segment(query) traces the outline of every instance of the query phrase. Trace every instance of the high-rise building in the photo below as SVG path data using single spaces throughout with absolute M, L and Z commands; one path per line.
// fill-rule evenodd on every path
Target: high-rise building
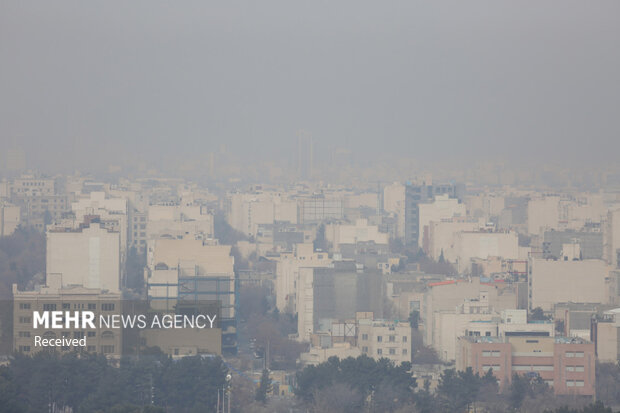
M 420 185 L 408 183 L 405 188 L 405 229 L 404 233 L 406 246 L 418 247 L 418 241 L 420 238 L 420 220 L 419 205 L 433 201 L 437 195 L 448 195 L 449 198 L 460 198 L 460 194 L 456 185 L 450 184 L 428 184 L 424 183 Z
M 313 173 L 313 161 L 314 151 L 312 135 L 307 131 L 301 130 L 297 132 L 298 145 L 297 168 L 298 178 L 301 180 L 311 180 Z

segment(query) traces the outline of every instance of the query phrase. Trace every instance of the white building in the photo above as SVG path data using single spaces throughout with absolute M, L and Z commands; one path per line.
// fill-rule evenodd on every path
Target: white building
M 383 207 L 384 211 L 395 215 L 397 219 L 396 232 L 397 237 L 404 238 L 405 234 L 405 186 L 400 183 L 394 183 L 384 188 Z
M 254 193 L 238 193 L 229 195 L 228 222 L 232 227 L 246 235 L 255 236 L 259 225 L 264 224 L 272 224 L 276 221 L 286 221 L 294 224 L 298 222 L 298 217 L 297 202 L 289 199 L 285 196 L 279 193 L 265 192 L 258 192 Z
M 540 307 L 545 311 L 552 311 L 555 304 L 567 302 L 580 303 L 593 303 L 610 304 L 611 296 L 611 282 L 609 278 L 609 268 L 604 261 L 592 259 L 586 260 L 558 260 L 531 258 L 530 263 L 529 290 L 530 294 L 529 309 Z
M 20 218 L 21 212 L 19 207 L 9 204 L 0 202 L 0 236 L 7 236 L 12 234 L 16 230 L 20 223 L 21 217 Z
M 464 204 L 459 203 L 458 199 L 451 198 L 446 194 L 436 196 L 433 202 L 425 204 L 423 203 L 419 204 L 419 234 L 418 245 L 423 245 L 423 239 L 425 234 L 429 235 L 429 226 L 431 222 L 439 222 L 444 219 L 448 219 L 454 217 L 466 217 L 466 208 Z
M 75 229 L 66 229 L 60 228 L 52 229 L 47 232 L 46 267 L 47 274 L 60 274 L 63 286 L 80 285 L 87 288 L 105 290 L 117 293 L 120 289 L 120 234 L 101 227 L 98 223 L 91 222 L 90 225 Z
M 398 322 L 383 320 L 361 319 L 358 322 L 358 346 L 362 353 L 376 360 L 386 358 L 392 361 L 397 365 L 403 362 L 411 362 L 411 351 L 412 347 L 411 343 L 412 329 L 408 322 Z
M 124 264 L 127 255 L 128 247 L 129 226 L 128 213 L 128 203 L 127 199 L 121 198 L 107 198 L 105 192 L 91 192 L 88 198 L 80 198 L 71 204 L 71 208 L 75 216 L 74 227 L 80 225 L 89 216 L 98 216 L 101 226 L 119 233 L 120 238 L 121 264 Z
M 430 222 L 429 226 L 428 237 L 424 238 L 423 248 L 426 254 L 435 260 L 439 260 L 443 251 L 447 252 L 454 247 L 456 235 L 461 232 L 469 232 L 476 231 L 484 225 L 477 219 L 463 218 L 452 218 L 435 222 Z
M 619 263 L 618 258 L 620 254 L 620 209 L 616 209 L 608 212 L 606 225 L 604 227 L 604 257 L 608 264 L 617 269 Z
M 367 219 L 357 219 L 354 225 L 344 224 L 329 224 L 325 226 L 325 234 L 326 240 L 332 244 L 334 251 L 340 251 L 340 244 L 356 244 L 359 242 L 373 242 L 377 244 L 387 245 L 389 241 L 387 233 L 380 232 L 378 226 L 374 225 L 369 225 Z
M 518 243 L 518 236 L 516 232 L 495 232 L 478 231 L 474 232 L 460 232 L 456 234 L 453 248 L 444 251 L 444 256 L 446 260 L 457 264 L 457 270 L 460 272 L 467 272 L 471 270 L 471 259 L 478 258 L 486 259 L 490 257 L 500 257 L 504 259 L 516 259 L 520 258 L 520 251 Z
M 312 243 L 296 244 L 294 252 L 281 255 L 276 268 L 276 306 L 280 311 L 294 314 L 297 310 L 297 294 L 301 268 L 307 268 L 328 267 L 332 262 L 326 252 L 315 252 Z
M 528 204 L 527 214 L 528 224 L 528 233 L 532 235 L 542 235 L 547 230 L 553 229 L 558 231 L 559 227 L 560 213 L 560 198 L 556 196 L 548 196 L 538 199 L 531 199 Z

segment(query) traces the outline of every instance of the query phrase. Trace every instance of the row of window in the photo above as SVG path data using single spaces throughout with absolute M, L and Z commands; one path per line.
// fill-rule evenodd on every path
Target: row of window
M 512 367 L 512 371 L 554 371 L 554 366 L 552 365 L 533 365 L 535 366 L 527 365 L 513 365 Z
M 492 351 L 483 351 L 482 354 L 483 357 L 500 357 L 500 351 L 494 350 Z
M 533 365 L 535 366 L 527 365 L 512 365 L 512 371 L 554 371 L 554 365 Z M 494 371 L 500 371 L 500 366 L 496 364 L 484 364 L 482 367 L 485 372 L 491 369 Z M 571 372 L 584 372 L 585 370 L 584 366 L 566 366 L 566 371 Z
M 115 345 L 101 345 L 101 353 L 105 354 L 109 354 L 114 353 L 115 349 Z M 20 345 L 18 348 L 20 352 L 27 353 L 31 351 L 31 346 L 27 345 Z M 86 349 L 87 352 L 96 352 L 96 345 L 88 345 Z M 71 350 L 71 346 L 62 346 L 61 349 L 63 351 L 67 351 Z M 73 349 L 78 351 L 84 349 L 80 346 L 75 346 Z
M 396 342 L 396 336 L 394 335 L 389 335 L 388 338 L 387 342 Z M 362 340 L 368 340 L 369 338 L 368 334 L 362 334 Z M 402 342 L 405 343 L 408 341 L 408 336 L 402 336 Z M 377 336 L 377 342 L 383 342 L 383 336 Z
M 397 353 L 397 349 L 395 348 L 389 348 L 387 354 L 392 355 L 396 355 Z M 362 352 L 364 353 L 368 353 L 369 352 L 369 348 L 367 346 L 363 346 L 362 348 Z M 383 349 L 377 349 L 377 355 L 383 355 Z M 408 349 L 402 349 L 402 355 L 407 355 L 408 353 Z
M 86 305 L 83 303 L 73 303 L 73 309 L 76 310 L 80 309 L 97 310 L 97 303 L 89 303 Z M 102 311 L 114 311 L 115 307 L 115 303 L 104 303 L 100 305 Z M 43 311 L 57 311 L 57 304 L 51 303 L 53 304 L 43 304 Z M 19 310 L 31 310 L 31 304 L 29 303 L 19 303 Z M 69 303 L 62 303 L 62 310 L 71 310 L 71 304 Z
M 567 380 L 566 382 L 566 386 L 569 387 L 584 387 L 584 381 L 582 380 Z
M 576 357 L 580 358 L 584 357 L 584 352 L 566 352 L 565 354 L 567 358 Z

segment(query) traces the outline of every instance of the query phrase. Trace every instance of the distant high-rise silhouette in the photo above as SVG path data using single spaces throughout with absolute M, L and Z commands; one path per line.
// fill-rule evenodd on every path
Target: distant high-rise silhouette
M 311 133 L 300 129 L 297 134 L 298 142 L 298 151 L 297 168 L 298 178 L 302 180 L 308 180 L 312 178 L 313 172 L 313 142 Z

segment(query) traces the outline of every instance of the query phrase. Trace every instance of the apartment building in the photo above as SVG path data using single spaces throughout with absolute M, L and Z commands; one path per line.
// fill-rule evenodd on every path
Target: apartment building
M 95 217 L 91 221 L 87 221 L 78 228 L 54 228 L 47 231 L 46 254 L 46 271 L 48 275 L 53 274 L 60 274 L 62 286 L 80 285 L 86 288 L 93 288 L 119 293 L 121 284 L 120 277 L 120 234 L 102 227 Z
M 97 322 L 94 329 L 84 328 L 78 328 L 46 329 L 42 327 L 33 328 L 33 311 L 79 311 L 86 310 L 94 312 L 97 320 L 102 315 L 120 314 L 122 310 L 121 293 L 107 291 L 97 288 L 89 288 L 78 285 L 63 285 L 61 274 L 48 274 L 46 285 L 32 291 L 19 291 L 16 284 L 13 285 L 13 336 L 14 350 L 29 355 L 45 350 L 50 351 L 70 352 L 74 351 L 103 354 L 110 358 L 118 359 L 122 352 L 123 329 L 102 328 Z M 35 335 L 47 339 L 65 338 L 70 339 L 81 339 L 86 338 L 86 346 L 72 346 L 50 347 L 35 346 L 34 341 Z
M 502 337 L 460 337 L 459 342 L 459 350 L 457 360 L 457 369 L 462 370 L 471 367 L 474 373 L 483 375 L 491 369 L 498 380 L 500 388 L 504 388 L 510 384 L 514 373 L 527 376 L 532 378 L 539 377 L 551 387 L 557 395 L 595 396 L 595 369 L 596 361 L 594 344 L 578 338 L 556 337 L 524 336 L 519 335 Z
M 225 245 L 218 245 L 212 240 L 205 240 L 188 237 L 180 239 L 161 238 L 148 241 L 147 266 L 145 273 L 148 300 L 152 308 L 160 310 L 171 311 L 180 303 L 197 303 L 218 302 L 220 309 L 220 317 L 222 333 L 222 351 L 228 354 L 235 353 L 237 348 L 236 315 L 235 309 L 236 293 L 234 266 L 234 258 L 230 255 L 232 247 Z
M 397 364 L 404 362 L 411 362 L 412 352 L 411 338 L 412 332 L 411 326 L 406 322 L 399 322 L 383 320 L 361 319 L 358 322 L 358 347 L 362 353 L 367 355 L 375 359 L 387 358 Z
M 535 258 L 529 258 L 529 309 L 540 307 L 545 311 L 552 311 L 555 304 L 568 302 L 579 303 L 596 303 L 609 304 L 612 299 L 613 280 L 609 279 L 610 273 L 609 268 L 604 261 L 591 259 L 585 260 L 578 260 L 578 253 L 576 257 L 569 260 L 567 254 L 565 259 L 556 260 Z

